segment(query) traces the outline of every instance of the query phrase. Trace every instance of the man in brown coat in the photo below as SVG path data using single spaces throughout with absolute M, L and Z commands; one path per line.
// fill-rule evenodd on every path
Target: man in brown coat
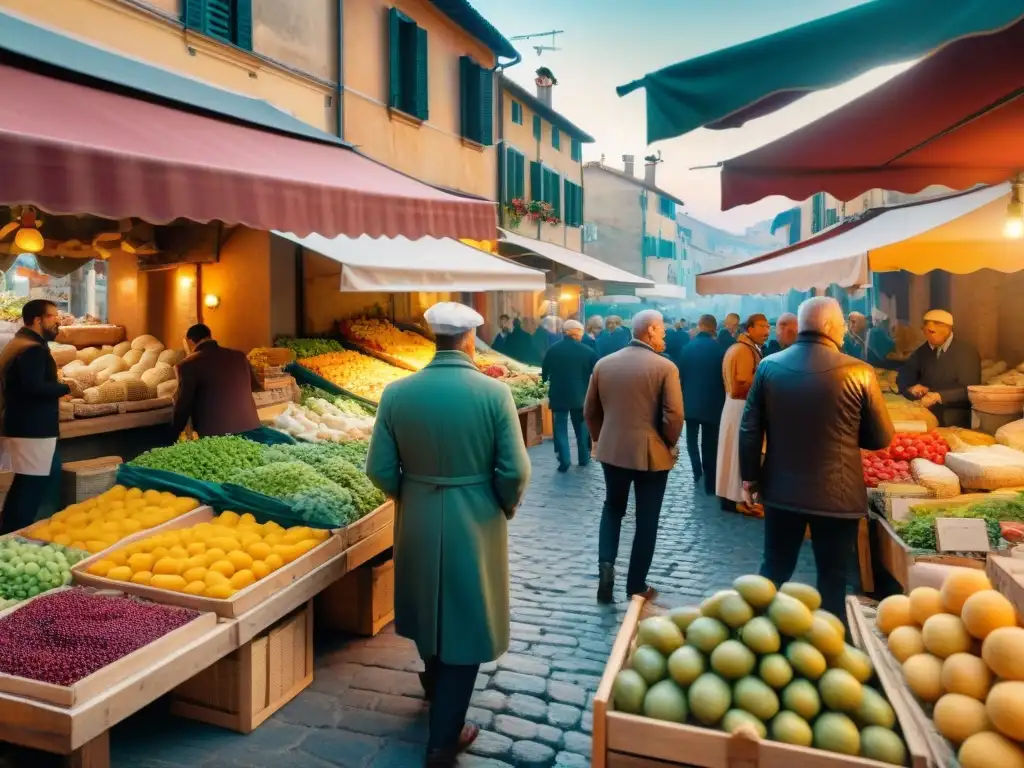
M 176 367 L 179 385 L 175 400 L 173 415 L 174 436 L 180 435 L 191 418 L 193 430 L 202 437 L 245 433 L 262 427 L 252 395 L 260 387 L 244 352 L 219 346 L 206 324 L 197 324 L 189 328 L 186 334 L 186 343 L 191 353 Z
M 669 472 L 676 462 L 678 441 L 684 424 L 682 395 L 677 366 L 662 354 L 665 349 L 665 328 L 662 315 L 653 309 L 634 315 L 632 340 L 625 348 L 600 360 L 592 373 L 584 408 L 584 416 L 597 447 L 595 457 L 602 463 L 606 485 L 606 496 L 600 525 L 599 544 L 600 581 L 597 598 L 602 603 L 613 602 L 614 564 L 617 557 L 621 525 L 626 509 L 631 485 L 635 485 L 636 507 L 636 526 L 626 584 L 627 595 L 641 594 L 651 599 L 657 592 L 646 581 L 655 548 L 661 507 Z

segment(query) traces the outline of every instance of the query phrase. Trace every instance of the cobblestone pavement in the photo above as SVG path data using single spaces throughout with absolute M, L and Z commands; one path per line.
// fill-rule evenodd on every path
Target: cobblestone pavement
M 510 527 L 512 642 L 508 654 L 482 669 L 469 716 L 483 728 L 482 734 L 459 763 L 466 768 L 503 768 L 507 766 L 589 766 L 592 699 L 627 601 L 620 591 L 615 607 L 595 603 L 597 532 L 604 487 L 601 469 L 596 463 L 557 474 L 550 442 L 530 450 L 535 472 L 527 498 Z M 426 708 L 416 673 L 421 667 L 413 646 L 389 630 L 372 639 L 317 638 L 316 674 L 313 685 L 250 735 L 244 736 L 172 717 L 157 705 L 115 728 L 111 739 L 115 768 L 326 768 L 333 766 L 380 768 L 413 768 L 422 765 L 427 729 Z M 689 471 L 681 466 L 671 474 L 650 581 L 663 592 L 659 602 L 668 606 L 693 602 L 729 584 L 736 575 L 756 571 L 760 560 L 762 522 L 719 511 L 716 502 L 695 491 Z M 631 515 L 626 516 L 618 567 L 621 589 L 633 531 Z M 805 545 L 797 578 L 809 582 L 813 570 L 809 546 Z

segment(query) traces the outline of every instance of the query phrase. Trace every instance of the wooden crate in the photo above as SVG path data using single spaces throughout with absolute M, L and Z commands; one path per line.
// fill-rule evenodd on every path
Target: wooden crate
M 313 601 L 308 601 L 304 606 L 279 621 L 227 656 L 176 688 L 172 694 L 171 713 L 246 734 L 252 731 L 312 683 L 314 671 L 313 646 Z
M 123 463 L 120 456 L 109 456 L 77 461 L 67 462 L 62 465 L 61 480 L 61 495 L 60 500 L 63 507 L 100 495 L 115 485 L 118 467 Z
M 887 519 L 875 517 L 879 549 L 879 560 L 885 568 L 900 584 L 906 590 L 910 581 L 910 569 L 917 563 L 929 563 L 978 569 L 985 569 L 985 555 L 967 556 L 935 553 L 927 554 L 915 554 L 897 534 Z
M 549 406 L 548 402 L 544 401 L 541 405 L 542 437 L 545 439 L 553 439 L 553 413 Z
M 1024 560 L 1018 558 L 992 555 L 987 559 L 986 572 L 994 587 L 1012 602 L 1016 608 L 1019 616 L 1024 618 Z
M 339 531 L 338 535 L 344 537 L 344 548 L 348 549 L 375 533 L 386 526 L 393 524 L 395 515 L 395 506 L 393 501 L 387 500 L 383 504 L 360 519 Z
M 539 445 L 543 442 L 540 405 L 536 405 L 521 409 L 518 411 L 523 438 L 527 448 L 533 447 Z
M 331 585 L 318 596 L 315 602 L 317 623 L 331 630 L 366 636 L 374 636 L 394 620 L 394 561 L 392 552 L 385 552 L 347 574 Z
M 344 537 L 334 532 L 326 540 L 302 556 L 226 599 L 174 592 L 145 585 L 112 580 L 87 573 L 90 565 L 105 554 L 109 549 L 80 562 L 72 568 L 73 583 L 108 589 L 119 590 L 163 604 L 176 605 L 204 612 L 210 612 L 227 619 L 237 618 L 321 565 L 338 556 L 344 551 Z M 152 535 L 172 529 L 188 527 L 212 520 L 216 515 L 211 507 L 201 507 L 158 528 L 140 532 L 124 539 L 111 548 L 117 548 Z
M 884 763 L 771 741 L 755 741 L 708 728 L 664 722 L 614 711 L 612 697 L 614 679 L 624 664 L 639 621 L 650 609 L 643 597 L 634 597 L 616 639 L 593 704 L 592 768 L 671 768 L 684 765 L 702 768 L 873 768 L 884 768 Z M 911 758 L 910 768 L 928 768 L 928 754 L 896 691 L 891 691 L 885 678 L 879 677 L 886 695 L 897 714 Z

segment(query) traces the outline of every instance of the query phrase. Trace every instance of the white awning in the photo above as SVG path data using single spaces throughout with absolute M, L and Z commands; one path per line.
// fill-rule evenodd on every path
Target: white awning
M 872 210 L 823 232 L 810 239 L 731 267 L 697 275 L 696 288 L 699 295 L 726 294 L 782 294 L 791 289 L 803 291 L 835 284 L 845 288 L 869 284 L 871 271 L 905 270 L 921 274 L 936 269 L 962 274 L 988 268 L 1007 272 L 1022 268 L 1020 241 L 1008 241 L 1002 235 L 1002 224 L 1009 195 L 1009 184 L 1002 184 L 921 202 Z
M 513 245 L 577 271 L 586 276 L 588 280 L 626 285 L 653 286 L 654 282 L 608 264 L 579 252 L 553 244 L 525 237 L 499 228 L 499 232 L 504 240 Z
M 365 235 L 354 239 L 341 236 L 329 239 L 315 233 L 305 237 L 283 232 L 273 233 L 341 264 L 340 292 L 384 292 L 388 293 L 461 291 L 470 292 L 497 291 L 544 291 L 546 286 L 544 273 L 487 253 L 452 239 L 421 238 L 412 241 L 403 237 L 389 238 L 372 238 Z
M 683 300 L 687 298 L 687 292 L 685 287 L 673 284 L 663 283 L 657 283 L 652 287 L 636 288 L 636 295 L 640 297 L 649 298 L 672 299 Z

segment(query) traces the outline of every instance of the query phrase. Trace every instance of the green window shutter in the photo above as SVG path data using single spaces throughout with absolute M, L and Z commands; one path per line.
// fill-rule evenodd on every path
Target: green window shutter
M 235 0 L 235 43 L 238 47 L 252 51 L 253 39 L 252 0 Z
M 543 179 L 542 172 L 543 170 L 539 162 L 534 161 L 530 161 L 530 182 L 531 186 L 529 198 L 534 201 L 539 201 L 544 199 L 543 194 Z
M 204 32 L 210 36 L 226 42 L 233 42 L 234 32 L 232 0 L 205 0 L 205 17 Z
M 540 116 L 536 115 L 533 118 L 533 134 L 536 139 L 539 140 L 542 138 L 542 125 Z
M 554 149 L 560 149 L 560 132 L 558 128 L 552 125 L 551 138 L 551 144 Z
M 565 215 L 563 218 L 563 223 L 567 226 L 571 226 L 571 202 L 572 198 L 571 183 L 566 178 L 562 183 L 562 193 L 565 204 Z
M 388 105 L 392 108 L 401 108 L 402 101 L 401 40 L 401 30 L 402 22 L 400 12 L 395 8 L 390 8 L 388 12 L 389 34 L 389 90 Z
M 570 146 L 571 156 L 571 160 L 575 162 L 581 162 L 581 143 L 577 138 L 572 138 Z
M 415 116 L 422 120 L 428 120 L 429 114 L 428 42 L 426 30 L 417 26 L 415 30 Z
M 184 0 L 182 6 L 183 22 L 187 28 L 196 30 L 201 32 L 205 32 L 205 24 L 206 4 L 205 0 Z
M 561 180 L 559 174 L 553 170 L 551 174 L 552 186 L 552 193 L 553 199 L 551 203 L 553 207 L 555 216 L 561 218 L 562 213 L 561 198 Z
M 506 204 L 510 202 L 512 198 L 511 189 L 511 179 L 510 168 L 514 167 L 514 161 L 511 160 L 512 149 L 504 146 L 497 154 L 498 172 L 500 188 L 499 202 Z
M 467 56 L 461 56 L 460 61 L 460 101 L 461 133 L 463 137 L 472 141 L 480 142 L 480 111 L 479 107 L 480 83 L 478 68 L 473 60 Z
M 576 219 L 578 222 L 578 226 L 582 227 L 585 223 L 584 214 L 584 188 L 581 186 L 577 186 L 576 207 Z
M 515 124 L 522 124 L 523 118 L 522 106 L 517 102 L 513 100 L 511 103 L 511 108 L 512 122 Z
M 517 151 L 514 158 L 515 159 L 514 180 L 514 198 L 525 199 L 525 155 Z
M 493 87 L 494 75 L 488 68 L 478 67 L 478 76 L 480 80 L 479 117 L 481 127 L 479 143 L 485 146 L 491 146 L 493 142 L 493 126 L 494 120 Z

